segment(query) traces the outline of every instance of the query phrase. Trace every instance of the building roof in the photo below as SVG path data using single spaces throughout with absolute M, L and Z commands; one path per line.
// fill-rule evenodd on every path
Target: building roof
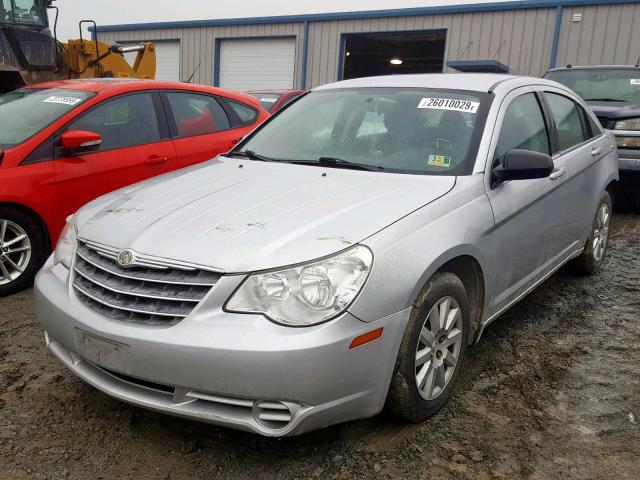
M 540 8 L 553 8 L 560 7 L 640 3 L 640 0 L 523 0 L 517 1 L 505 0 L 494 2 L 435 6 L 427 7 L 408 8 L 346 12 L 257 17 L 180 21 L 141 23 L 97 26 L 97 32 L 122 31 L 154 29 L 182 28 L 216 26 L 267 24 L 339 20 L 381 18 L 460 13 L 507 10 L 516 10 Z

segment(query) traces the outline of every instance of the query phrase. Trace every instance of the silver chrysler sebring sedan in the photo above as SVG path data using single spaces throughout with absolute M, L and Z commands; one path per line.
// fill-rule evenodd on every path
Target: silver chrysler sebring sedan
M 377 76 L 318 87 L 277 113 L 228 153 L 207 163 L 178 171 L 102 196 L 70 217 L 57 249 L 36 278 L 38 314 L 49 350 L 81 379 L 117 399 L 152 410 L 272 436 L 293 435 L 339 422 L 376 415 L 384 408 L 409 421 L 420 421 L 436 413 L 450 396 L 468 347 L 480 338 L 484 328 L 568 261 L 577 273 L 592 274 L 599 270 L 606 253 L 612 207 L 609 189 L 618 180 L 616 144 L 577 95 L 554 81 L 486 74 Z

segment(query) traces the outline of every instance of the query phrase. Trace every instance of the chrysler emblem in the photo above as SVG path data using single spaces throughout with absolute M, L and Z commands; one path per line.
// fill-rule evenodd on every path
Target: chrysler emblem
M 124 250 L 119 254 L 117 259 L 118 263 L 121 267 L 126 267 L 132 265 L 134 262 L 134 252 L 130 250 Z

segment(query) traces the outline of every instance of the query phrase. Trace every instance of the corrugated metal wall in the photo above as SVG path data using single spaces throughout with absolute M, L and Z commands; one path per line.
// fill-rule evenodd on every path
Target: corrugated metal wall
M 500 47 L 497 59 L 509 65 L 512 73 L 538 75 L 544 73 L 548 68 L 555 18 L 555 9 L 535 9 L 531 10 L 503 11 L 407 17 L 379 18 L 363 20 L 332 21 L 312 23 L 310 29 L 308 79 L 312 86 L 335 81 L 338 75 L 340 35 L 345 33 L 398 31 L 440 29 L 447 29 L 447 40 L 445 60 L 470 59 L 493 59 Z
M 127 41 L 180 40 L 181 47 L 180 64 L 180 78 L 185 81 L 200 63 L 199 68 L 194 77 L 193 83 L 212 85 L 213 81 L 214 56 L 215 50 L 214 45 L 216 39 L 285 36 L 295 36 L 297 40 L 296 53 L 295 84 L 300 84 L 302 65 L 302 52 L 304 23 L 283 23 L 279 24 L 241 25 L 214 27 L 202 27 L 113 32 L 98 32 L 98 40 L 111 44 L 120 41 Z
M 306 88 L 337 80 L 340 61 L 341 35 L 347 33 L 447 29 L 445 60 L 470 59 L 492 59 L 500 48 L 496 58 L 510 67 L 511 73 L 538 76 L 548 70 L 552 49 L 556 12 L 555 8 L 544 8 L 400 17 L 321 21 L 310 21 Z M 557 64 L 634 63 L 640 54 L 640 3 L 632 4 L 574 7 L 564 7 Z M 181 79 L 187 79 L 200 63 L 194 79 L 195 83 L 213 84 L 215 39 L 281 36 L 295 36 L 297 40 L 296 85 L 300 85 L 303 56 L 304 22 L 290 23 L 200 27 L 113 32 L 99 32 L 99 40 L 111 43 L 118 41 L 177 39 L 181 41 Z M 572 13 L 583 13 L 582 23 L 572 23 Z
M 561 34 L 558 51 L 557 66 L 563 66 L 567 64 L 582 65 L 613 64 L 634 64 L 640 55 L 640 3 L 634 4 L 565 7 L 563 11 Z M 582 21 L 577 24 L 572 21 L 573 15 L 582 13 Z

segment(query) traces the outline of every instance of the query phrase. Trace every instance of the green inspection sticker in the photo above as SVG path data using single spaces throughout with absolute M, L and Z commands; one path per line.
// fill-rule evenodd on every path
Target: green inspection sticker
M 429 155 L 427 163 L 428 165 L 449 168 L 451 165 L 451 157 L 442 155 Z

